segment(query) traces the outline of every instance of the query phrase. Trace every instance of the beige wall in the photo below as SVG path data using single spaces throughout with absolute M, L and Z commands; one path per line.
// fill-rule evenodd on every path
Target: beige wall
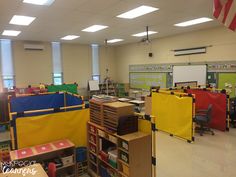
M 27 85 L 38 86 L 40 82 L 43 83 L 51 84 L 52 82 L 51 76 L 52 70 L 52 60 L 51 47 L 50 43 L 43 43 L 45 49 L 41 51 L 33 50 L 24 50 L 24 42 L 20 41 L 14 41 L 13 44 L 13 56 L 14 66 L 16 78 L 16 86 L 19 87 L 26 87 Z
M 79 88 L 87 88 L 88 79 L 89 80 L 93 79 L 92 78 L 92 50 L 90 45 L 70 44 L 62 44 L 62 51 L 63 65 L 64 79 L 66 83 L 71 83 L 76 82 L 79 84 Z M 109 70 L 109 76 L 113 78 L 111 79 L 115 79 L 115 77 L 116 73 L 115 68 L 114 48 L 110 47 L 100 47 L 99 50 L 99 58 L 100 62 L 99 63 L 101 77 L 102 81 L 106 75 L 106 68 L 110 69 Z
M 230 31 L 222 27 L 218 27 L 210 29 L 192 32 L 174 36 L 152 40 L 152 45 L 146 45 L 139 43 L 129 44 L 116 47 L 100 47 L 99 58 L 100 56 L 100 67 L 101 79 L 103 80 L 106 75 L 106 70 L 108 67 L 109 71 L 108 75 L 114 80 L 121 82 L 129 82 L 128 69 L 128 65 L 133 64 L 164 63 L 209 61 L 236 60 L 236 33 Z M 24 42 L 20 41 L 13 41 L 13 55 L 16 78 L 16 83 L 18 87 L 24 87 L 29 84 L 33 85 L 37 85 L 41 82 L 50 84 L 52 81 L 52 64 L 51 43 L 44 43 L 45 50 L 41 51 L 26 51 L 23 46 Z M 62 44 L 62 56 L 63 62 L 64 82 L 69 83 L 77 82 L 80 88 L 87 88 L 87 83 L 89 79 L 91 79 L 92 72 L 91 49 L 90 45 L 70 44 Z M 213 45 L 213 47 L 209 47 L 206 54 L 176 57 L 171 50 L 177 49 L 204 46 L 207 45 Z M 151 58 L 147 57 L 149 52 L 153 52 L 154 56 Z
M 116 72 L 117 76 L 117 80 L 120 82 L 129 82 L 128 68 L 130 64 L 142 64 L 165 63 L 183 63 L 205 61 L 213 61 L 232 60 L 236 60 L 236 33 L 230 31 L 223 27 L 214 28 L 187 33 L 182 34 L 158 39 L 152 41 L 151 45 L 146 45 L 139 43 L 129 44 L 121 46 L 116 47 L 115 52 L 116 64 L 117 68 Z M 207 45 L 214 45 L 211 47 L 207 48 L 207 53 L 203 54 L 184 56 L 175 57 L 173 51 L 170 50 L 177 49 L 196 47 L 205 46 Z M 149 52 L 153 52 L 154 56 L 151 58 L 147 57 Z
M 115 48 L 113 47 L 106 47 L 102 46 L 104 47 L 100 47 L 99 51 L 100 63 L 99 62 L 100 67 L 99 70 L 100 68 L 101 81 L 103 81 L 106 76 L 106 69 L 108 69 L 108 76 L 111 77 L 112 80 L 116 81 L 116 73 L 115 56 Z
M 47 42 L 43 43 L 45 49 L 41 51 L 36 51 L 24 50 L 24 41 L 13 41 L 13 54 L 14 66 L 16 78 L 16 83 L 17 87 L 26 87 L 28 84 L 37 86 L 40 82 L 50 84 L 52 83 L 52 60 L 51 43 Z M 87 88 L 87 82 L 91 79 L 92 75 L 92 55 L 91 46 L 89 45 L 71 44 L 65 43 L 61 45 L 62 57 L 62 61 L 64 77 L 64 83 L 72 83 L 76 82 L 79 84 L 79 88 Z M 100 47 L 99 55 L 100 59 L 100 71 L 102 80 L 106 75 L 106 68 L 110 69 L 109 70 L 109 74 L 114 80 L 116 75 L 115 68 L 115 64 L 114 47 Z
M 71 44 L 62 44 L 62 56 L 63 64 L 64 82 L 67 83 L 72 83 L 77 82 L 79 86 L 79 88 L 82 88 L 87 87 L 87 83 L 89 79 L 91 79 L 92 68 L 91 57 L 91 47 L 87 45 Z

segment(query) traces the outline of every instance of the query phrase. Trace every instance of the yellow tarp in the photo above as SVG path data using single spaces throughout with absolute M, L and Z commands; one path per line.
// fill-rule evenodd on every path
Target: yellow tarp
M 181 97 L 174 95 L 167 94 L 161 93 L 153 93 L 152 96 L 152 113 L 156 118 L 156 126 L 159 130 L 164 131 L 179 137 L 192 141 L 193 134 L 192 127 L 193 129 L 192 115 L 193 107 L 192 98 L 190 97 Z
M 151 126 L 151 122 L 147 120 L 145 120 L 139 119 L 138 121 L 139 131 L 144 132 L 150 134 L 151 134 L 152 131 Z
M 81 110 L 73 111 L 51 114 L 24 118 L 20 118 L 16 120 L 17 140 L 18 148 L 28 147 L 46 143 L 57 140 L 64 139 L 68 139 L 72 141 L 76 146 L 76 147 L 81 146 L 86 146 L 87 140 L 87 122 L 89 119 L 89 109 L 85 109 Z

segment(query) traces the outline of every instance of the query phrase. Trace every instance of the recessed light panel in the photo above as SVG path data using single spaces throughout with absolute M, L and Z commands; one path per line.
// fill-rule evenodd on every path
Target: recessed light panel
M 65 40 L 73 40 L 79 38 L 81 36 L 72 35 L 68 35 L 60 39 Z
M 92 26 L 91 26 L 87 28 L 82 30 L 82 31 L 87 32 L 95 32 L 103 29 L 108 28 L 108 26 L 98 25 L 94 25 Z
M 123 39 L 110 39 L 112 40 L 108 40 L 107 43 L 114 43 L 123 41 Z
M 48 6 L 52 4 L 54 1 L 55 0 L 23 0 L 24 3 L 27 3 L 37 5 L 48 5 Z
M 134 34 L 131 36 L 139 37 L 146 36 L 147 34 L 147 32 L 142 32 L 140 33 Z M 148 35 L 149 35 L 155 34 L 159 32 L 152 31 L 148 31 Z
M 122 14 L 118 15 L 117 17 L 121 18 L 132 19 L 146 14 L 159 10 L 159 9 L 154 7 L 148 6 L 143 5 L 143 6 L 138 7 Z
M 35 20 L 35 17 L 23 16 L 18 15 L 14 15 L 9 23 L 11 24 L 18 25 L 28 26 L 29 25 Z
M 18 36 L 21 32 L 22 31 L 8 30 L 4 30 L 2 34 L 4 36 Z
M 192 20 L 179 23 L 174 25 L 175 26 L 181 27 L 185 27 L 194 25 L 203 23 L 208 22 L 213 20 L 213 19 L 205 17 L 201 17 L 203 18 L 200 18 Z

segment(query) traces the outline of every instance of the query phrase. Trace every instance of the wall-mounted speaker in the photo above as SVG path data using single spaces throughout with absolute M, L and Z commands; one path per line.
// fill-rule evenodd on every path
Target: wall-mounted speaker
M 150 52 L 148 55 L 149 57 L 153 57 L 153 53 Z

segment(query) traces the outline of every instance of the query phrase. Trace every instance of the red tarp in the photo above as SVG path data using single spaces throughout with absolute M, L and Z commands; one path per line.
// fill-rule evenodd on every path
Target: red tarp
M 209 91 L 201 90 L 192 90 L 191 89 L 187 90 L 188 93 L 195 94 L 196 98 L 196 110 L 201 109 L 207 109 L 209 104 L 211 104 L 213 105 L 212 110 L 212 119 L 210 123 L 210 127 L 216 129 L 223 131 L 227 130 L 226 129 L 226 117 L 227 101 L 227 97 L 225 94 L 219 93 L 214 93 Z

